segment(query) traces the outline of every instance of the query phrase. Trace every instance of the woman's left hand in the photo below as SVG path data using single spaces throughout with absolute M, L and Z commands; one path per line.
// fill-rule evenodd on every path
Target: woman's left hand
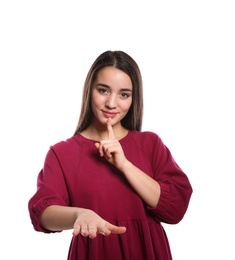
M 109 162 L 114 165 L 114 166 L 120 170 L 123 166 L 123 165 L 127 160 L 125 156 L 121 145 L 117 139 L 115 139 L 115 137 L 111 123 L 111 119 L 109 118 L 108 117 L 107 123 L 108 139 L 104 140 L 102 140 L 98 143 L 95 143 L 96 146 L 99 151 L 101 157 L 103 157 Z

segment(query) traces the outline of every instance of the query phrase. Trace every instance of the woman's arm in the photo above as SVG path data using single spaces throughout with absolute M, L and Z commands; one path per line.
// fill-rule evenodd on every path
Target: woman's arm
M 161 192 L 159 183 L 155 180 L 146 174 L 134 165 L 129 161 L 127 159 L 124 154 L 123 150 L 119 141 L 115 137 L 111 123 L 110 119 L 107 120 L 107 125 L 108 139 L 100 141 L 101 142 L 95 144 L 101 156 L 105 157 L 107 161 L 108 161 L 112 164 L 119 170 L 123 173 L 129 183 L 136 192 L 149 207 L 156 208 L 160 195 L 160 191 Z
M 119 170 L 123 173 L 129 183 L 136 192 L 149 207 L 154 208 L 157 206 L 159 199 L 161 191 L 159 183 L 148 175 L 146 174 L 130 162 L 127 159 L 126 162 L 122 164 L 122 166 Z
M 126 227 L 119 227 L 111 224 L 103 219 L 97 214 L 94 211 L 87 209 L 75 207 L 60 206 L 56 205 L 51 205 L 46 208 L 43 212 L 41 216 L 41 223 L 42 227 L 48 230 L 55 231 L 59 231 L 64 230 L 73 229 L 73 235 L 75 236 L 80 233 L 85 237 L 89 236 L 91 238 L 96 238 L 97 234 L 101 234 L 107 236 L 112 233 L 117 234 L 121 234 L 126 231 Z

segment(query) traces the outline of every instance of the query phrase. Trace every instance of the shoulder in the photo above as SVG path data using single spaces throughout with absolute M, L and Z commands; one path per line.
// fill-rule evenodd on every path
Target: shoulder
M 143 160 L 139 158 L 145 158 L 146 161 L 159 162 L 162 160 L 166 160 L 168 156 L 168 150 L 159 135 L 153 132 L 149 131 L 140 132 L 136 131 L 130 131 L 128 135 L 127 141 L 122 143 L 121 144 L 124 149 L 124 152 L 129 155 L 128 156 L 134 160 L 133 156 L 136 157 L 138 156 L 138 160 Z
M 165 149 L 165 146 L 162 140 L 159 135 L 153 132 L 149 131 L 140 132 L 138 131 L 130 131 L 127 139 L 129 140 L 124 144 L 128 145 L 129 142 L 133 143 L 138 147 L 146 151 L 146 150 L 150 151 L 150 152 L 154 150 Z
M 141 132 L 137 131 L 130 131 L 129 135 L 130 135 L 131 138 L 139 142 L 144 142 L 151 143 L 162 142 L 162 141 L 158 134 L 155 133 L 150 131 L 145 131 Z
M 76 151 L 80 151 L 82 147 L 83 141 L 83 140 L 80 134 L 73 136 L 65 140 L 63 140 L 50 146 L 50 149 L 54 151 L 55 153 L 59 153 L 63 152 L 64 153 L 68 153 L 70 154 L 75 152 Z

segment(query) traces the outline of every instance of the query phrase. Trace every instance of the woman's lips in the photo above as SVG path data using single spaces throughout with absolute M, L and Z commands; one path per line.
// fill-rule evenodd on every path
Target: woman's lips
M 118 114 L 116 113 L 106 111 L 102 111 L 104 116 L 107 118 L 113 118 Z

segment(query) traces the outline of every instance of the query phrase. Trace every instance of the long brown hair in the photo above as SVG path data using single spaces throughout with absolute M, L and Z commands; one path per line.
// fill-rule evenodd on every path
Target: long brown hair
M 132 82 L 133 89 L 132 104 L 127 114 L 121 121 L 122 126 L 130 130 L 134 130 L 141 131 L 142 124 L 143 110 L 143 97 L 142 78 L 140 70 L 136 62 L 126 53 L 122 51 L 106 51 L 98 56 L 92 65 L 86 77 L 83 89 L 83 93 L 81 109 L 80 116 L 74 135 L 81 132 L 87 128 L 91 123 L 93 117 L 93 113 L 91 107 L 91 92 L 93 84 L 96 78 L 98 72 L 103 68 L 108 66 L 112 66 L 126 73 L 130 78 Z

